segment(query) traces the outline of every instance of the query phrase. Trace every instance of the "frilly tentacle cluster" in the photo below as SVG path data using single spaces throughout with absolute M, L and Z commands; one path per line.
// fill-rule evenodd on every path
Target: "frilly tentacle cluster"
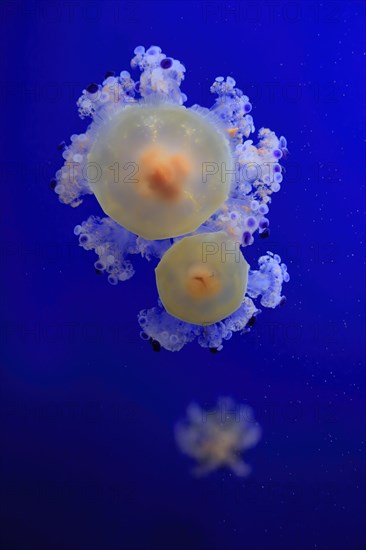
M 135 56 L 131 62 L 131 68 L 139 67 L 142 72 L 139 83 L 137 87 L 142 98 L 146 98 L 152 94 L 161 94 L 166 97 L 181 105 L 187 100 L 187 96 L 180 91 L 180 84 L 184 78 L 185 68 L 179 61 L 168 57 L 162 53 L 161 48 L 152 45 L 146 52 L 144 46 L 139 46 L 134 50 Z
M 152 241 L 147 241 L 135 235 L 108 217 L 100 218 L 96 216 L 90 216 L 87 220 L 78 225 L 74 229 L 74 234 L 79 237 L 79 244 L 86 250 L 94 250 L 99 259 L 93 264 L 96 270 L 108 274 L 108 282 L 113 285 L 117 285 L 119 281 L 125 281 L 132 277 L 134 273 L 134 269 L 130 260 L 126 260 L 129 255 L 139 254 L 149 260 L 153 258 L 160 259 L 163 255 L 171 246 L 170 240 Z

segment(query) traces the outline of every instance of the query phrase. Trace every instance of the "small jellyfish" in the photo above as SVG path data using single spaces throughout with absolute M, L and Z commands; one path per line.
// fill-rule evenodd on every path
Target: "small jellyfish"
M 286 265 L 281 262 L 281 258 L 268 251 L 265 256 L 261 256 L 258 261 L 259 265 L 259 270 L 249 270 L 246 294 L 238 309 L 221 321 L 208 325 L 199 325 L 185 322 L 167 312 L 160 300 L 158 306 L 139 312 L 138 320 L 143 333 L 152 339 L 160 343 L 162 347 L 170 351 L 178 351 L 186 344 L 196 339 L 200 346 L 211 350 L 220 351 L 223 347 L 224 341 L 229 340 L 235 332 L 246 334 L 252 329 L 261 310 L 257 307 L 253 301 L 258 299 L 263 307 L 274 308 L 284 303 L 285 298 L 282 294 L 282 286 L 290 280 Z
M 240 307 L 246 291 L 248 274 L 248 265 L 241 252 L 239 244 L 231 240 L 225 232 L 216 232 L 212 233 L 201 233 L 179 240 L 165 253 L 156 269 L 156 282 L 160 298 L 167 312 L 173 316 L 188 323 L 200 325 L 209 325 L 217 322 L 227 317 Z
M 193 473 L 198 476 L 204 475 L 221 468 L 228 468 L 238 476 L 248 476 L 252 468 L 242 460 L 240 453 L 255 446 L 261 438 L 262 430 L 254 418 L 252 410 L 248 405 L 238 405 L 230 398 L 220 398 L 214 410 L 205 410 L 193 402 L 187 409 L 187 419 L 176 424 L 175 433 L 177 445 L 181 451 L 197 461 L 198 465 L 194 468 Z

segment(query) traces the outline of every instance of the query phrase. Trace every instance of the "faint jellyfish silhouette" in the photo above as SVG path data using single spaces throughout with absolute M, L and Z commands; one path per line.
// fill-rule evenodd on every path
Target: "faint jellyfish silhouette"
M 233 399 L 226 397 L 218 400 L 217 407 L 209 412 L 193 402 L 187 409 L 187 419 L 176 424 L 175 433 L 177 445 L 181 451 L 197 461 L 198 465 L 194 468 L 193 473 L 198 476 L 207 474 L 220 468 L 228 468 L 238 476 L 248 476 L 252 468 L 242 460 L 241 453 L 255 446 L 261 438 L 261 428 L 254 419 L 252 410 L 249 406 L 236 404 Z

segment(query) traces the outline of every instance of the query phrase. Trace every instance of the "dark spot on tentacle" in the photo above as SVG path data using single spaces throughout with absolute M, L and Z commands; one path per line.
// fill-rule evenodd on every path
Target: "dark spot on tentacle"
M 169 69 L 172 65 L 173 63 L 172 59 L 168 58 L 164 58 L 160 63 L 161 68 L 165 69 Z
M 243 243 L 246 245 L 248 245 L 250 241 L 252 236 L 250 232 L 246 231 L 243 234 L 242 239 L 243 237 Z
M 259 225 L 260 229 L 264 229 L 262 230 L 268 229 L 269 224 L 269 220 L 265 218 L 262 218 L 259 223 Z
M 88 85 L 86 89 L 87 91 L 88 92 L 92 94 L 96 93 L 98 90 L 98 84 L 94 83 L 92 83 Z
M 150 343 L 154 352 L 160 352 L 161 350 L 161 346 L 159 342 L 158 341 L 151 338 L 150 339 Z
M 252 316 L 249 320 L 247 324 L 247 327 L 253 327 L 255 325 L 256 321 L 256 316 Z
M 287 148 L 283 148 L 282 151 L 282 157 L 285 159 L 287 159 L 289 155 L 289 152 Z
M 270 235 L 270 229 L 268 228 L 261 233 L 260 234 L 260 238 L 265 239 L 263 238 L 268 238 Z

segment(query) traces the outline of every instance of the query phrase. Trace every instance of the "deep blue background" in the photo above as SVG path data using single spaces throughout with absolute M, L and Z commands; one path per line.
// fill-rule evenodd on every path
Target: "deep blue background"
M 365 547 L 365 422 L 364 332 L 365 328 L 364 182 L 365 176 L 365 2 L 359 1 L 158 2 L 154 1 L 39 1 L 31 2 L 1 2 L 1 128 L 0 159 L 2 188 L 0 228 L 1 274 L 1 497 L 2 509 L 1 550 L 358 550 Z M 252 264 L 268 249 L 279 253 L 290 269 L 291 281 L 285 288 L 288 304 L 276 310 L 263 312 L 250 336 L 235 336 L 217 356 L 192 343 L 179 353 L 155 352 L 139 338 L 136 313 L 156 303 L 152 264 L 138 261 L 136 276 L 115 288 L 93 273 L 94 255 L 78 248 L 72 227 L 100 209 L 92 196 L 75 210 L 60 204 L 47 184 L 62 163 L 56 145 L 87 127 L 78 117 L 75 102 L 85 84 L 102 81 L 105 71 L 128 69 L 135 45 L 160 45 L 165 53 L 181 60 L 188 70 L 182 88 L 189 98 L 188 104 L 211 105 L 210 84 L 217 75 L 232 75 L 251 100 L 256 127 L 266 126 L 287 137 L 290 151 L 285 181 L 270 210 L 271 237 L 255 243 L 246 254 Z M 251 403 L 264 432 L 262 442 L 247 455 L 254 472 L 246 481 L 221 471 L 199 481 L 190 476 L 191 462 L 176 450 L 172 429 L 192 399 L 210 408 L 221 394 Z

